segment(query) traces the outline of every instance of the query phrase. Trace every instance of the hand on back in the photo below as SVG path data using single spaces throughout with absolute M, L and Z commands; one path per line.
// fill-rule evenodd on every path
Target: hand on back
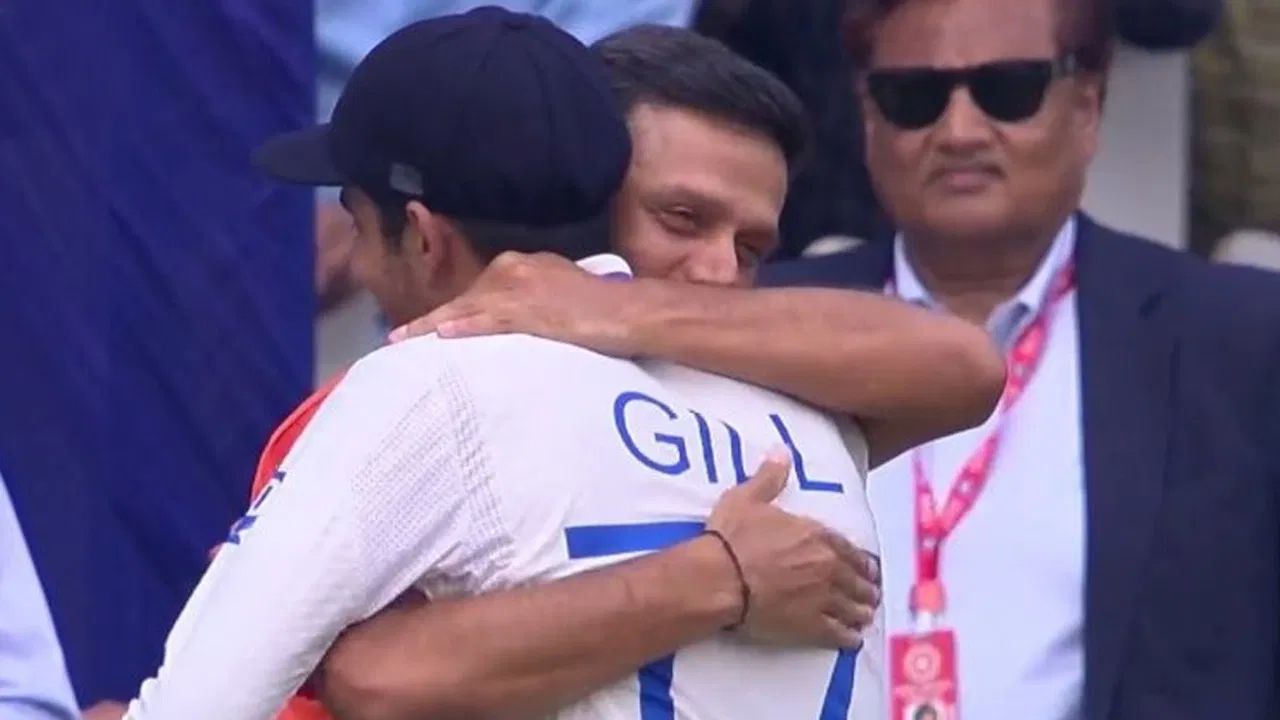
M 880 601 L 879 566 L 875 557 L 852 546 L 848 541 L 815 521 L 785 512 L 773 502 L 784 488 L 791 468 L 785 452 L 771 453 L 750 480 L 727 492 L 715 507 L 706 527 L 723 535 L 741 564 L 744 579 L 749 589 L 749 606 L 741 631 L 753 639 L 776 644 L 814 645 L 834 647 L 855 647 L 861 643 L 862 632 L 872 621 Z
M 522 333 L 576 345 L 618 357 L 630 357 L 636 353 L 630 342 L 628 314 L 635 310 L 635 286 L 631 283 L 619 283 L 591 274 L 565 258 L 548 254 L 523 254 L 507 252 L 494 259 L 464 294 L 427 315 L 393 331 L 390 339 L 394 342 L 434 332 L 441 337 L 452 338 L 511 333 Z

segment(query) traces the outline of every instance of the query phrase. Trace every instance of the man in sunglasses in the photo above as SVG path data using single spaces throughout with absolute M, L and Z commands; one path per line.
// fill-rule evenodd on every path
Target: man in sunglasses
M 872 475 L 872 502 L 885 546 L 886 584 L 892 694 L 959 710 L 960 717 L 1122 720 L 1280 717 L 1280 406 L 1275 377 L 1280 359 L 1280 285 L 1274 276 L 1249 269 L 1218 267 L 1101 225 L 1079 210 L 1088 167 L 1097 147 L 1115 26 L 1114 7 L 1099 0 L 888 0 L 861 4 L 844 29 L 864 107 L 867 169 L 899 234 L 842 255 L 778 267 L 772 281 L 877 288 L 983 325 L 1008 354 L 1009 381 L 1000 407 L 985 426 L 932 443 L 883 466 Z M 918 673 L 922 656 L 937 659 L 927 679 Z

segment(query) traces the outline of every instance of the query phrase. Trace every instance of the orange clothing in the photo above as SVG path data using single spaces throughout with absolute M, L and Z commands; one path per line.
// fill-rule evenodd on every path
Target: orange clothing
M 307 425 L 343 376 L 339 375 L 324 384 L 298 406 L 274 431 L 261 454 L 254 478 L 251 495 L 254 500 L 270 481 L 273 475 Z M 290 700 L 284 710 L 277 716 L 276 720 L 331 720 L 318 701 L 300 694 Z
M 251 500 L 255 500 L 259 494 L 270 481 L 272 476 L 323 403 L 344 376 L 340 374 L 324 383 L 307 398 L 274 430 L 262 452 L 256 469 L 251 492 Z

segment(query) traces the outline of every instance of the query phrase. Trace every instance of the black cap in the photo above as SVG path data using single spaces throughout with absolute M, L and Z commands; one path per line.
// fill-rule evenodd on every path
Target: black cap
M 379 200 L 419 199 L 431 210 L 457 219 L 532 226 L 548 226 L 581 222 L 603 212 L 621 184 L 631 156 L 630 136 L 601 61 L 577 40 L 542 17 L 483 6 L 464 14 L 444 16 L 414 23 L 383 40 L 356 66 L 327 124 L 271 138 L 254 152 L 254 164 L 281 180 L 315 186 L 354 185 Z

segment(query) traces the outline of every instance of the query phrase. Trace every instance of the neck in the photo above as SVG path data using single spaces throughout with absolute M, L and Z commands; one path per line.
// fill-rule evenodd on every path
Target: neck
M 1061 226 L 1050 231 L 974 241 L 959 241 L 955 238 L 921 233 L 904 234 L 903 241 L 907 257 L 912 267 L 929 293 L 950 312 L 980 325 L 984 325 L 996 307 L 1013 297 L 1035 272 L 1048 252 Z

